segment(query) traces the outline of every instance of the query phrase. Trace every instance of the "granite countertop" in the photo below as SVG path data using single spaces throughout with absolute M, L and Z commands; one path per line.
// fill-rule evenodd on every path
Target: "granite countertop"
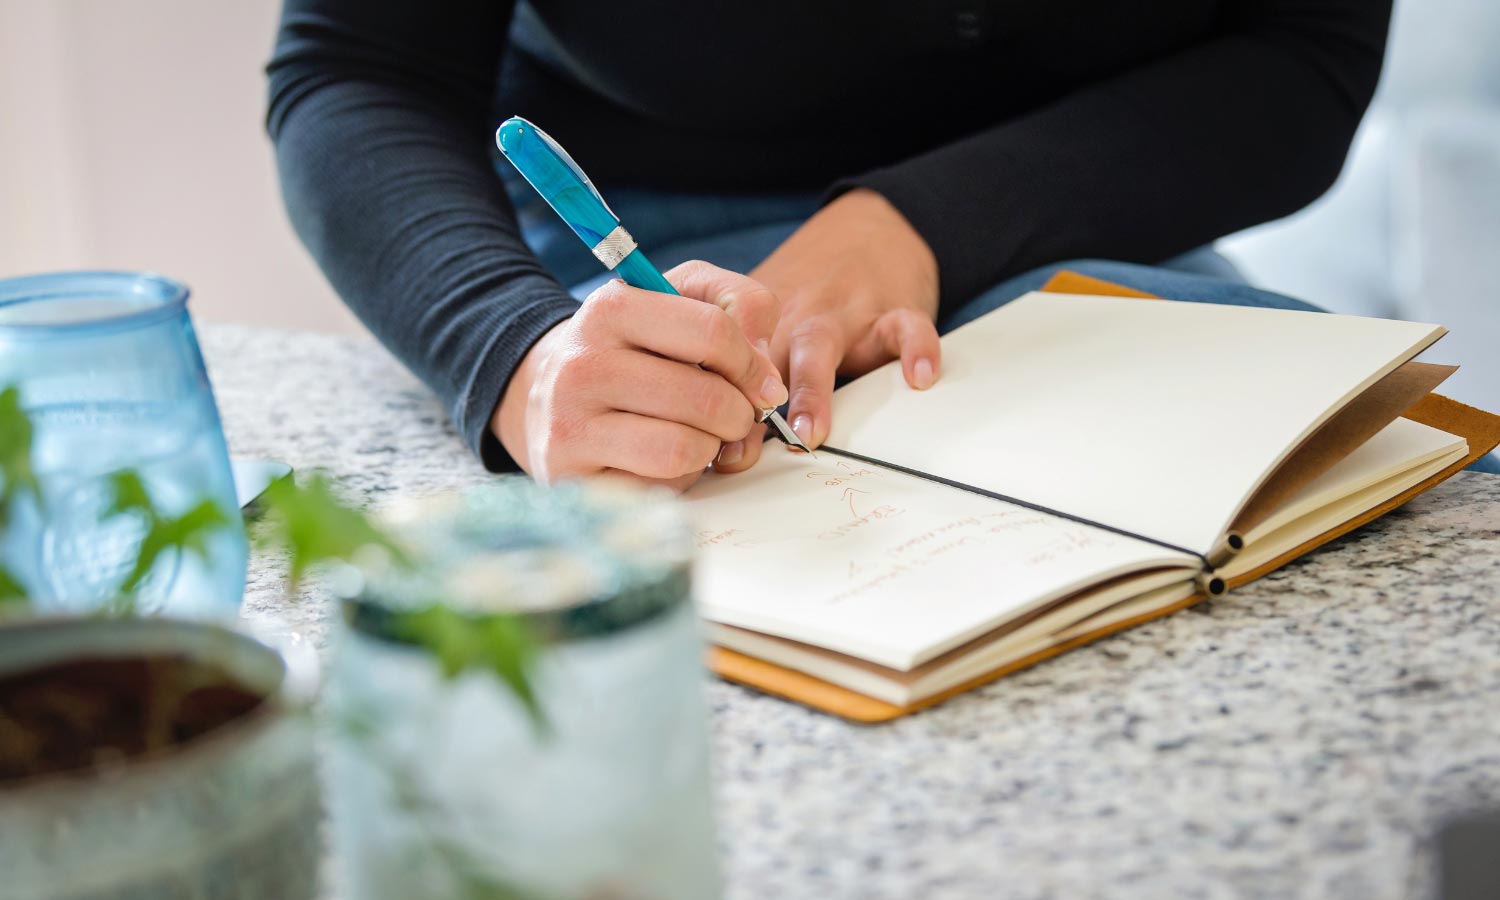
M 1105 640 L 890 725 L 858 726 L 707 677 L 730 898 L 1061 898 L 1264 897 L 1398 898 L 1427 896 L 1432 884 L 1430 839 L 1441 822 L 1465 811 L 1500 808 L 1500 477 L 1464 473 L 1383 519 L 1225 598 Z M 487 477 L 455 434 L 439 402 L 374 343 L 361 339 L 217 326 L 201 333 L 232 453 L 328 469 L 351 494 L 378 505 L 384 494 L 435 491 L 474 483 Z M 334 605 L 315 585 L 295 604 L 283 601 L 281 568 L 260 556 L 252 564 L 245 614 L 324 646 L 334 617 Z

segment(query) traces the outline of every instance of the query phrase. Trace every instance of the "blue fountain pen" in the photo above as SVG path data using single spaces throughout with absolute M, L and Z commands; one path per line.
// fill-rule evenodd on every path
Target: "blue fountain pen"
M 496 131 L 496 142 L 501 152 L 584 243 L 602 264 L 632 286 L 671 295 L 679 294 L 639 248 L 583 171 L 557 142 L 526 119 L 512 116 Z M 775 409 L 761 410 L 761 421 L 769 423 L 785 443 L 806 452 L 812 452 Z

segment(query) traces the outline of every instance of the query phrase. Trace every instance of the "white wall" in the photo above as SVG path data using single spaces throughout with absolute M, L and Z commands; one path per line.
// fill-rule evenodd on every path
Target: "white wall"
M 263 131 L 264 67 L 273 40 L 279 0 L 0 0 L 0 276 L 67 268 L 151 269 L 176 277 L 193 288 L 192 310 L 200 321 L 227 321 L 341 332 L 361 329 L 326 283 L 291 231 L 281 205 L 269 142 Z
M 1335 311 L 1436 322 L 1452 330 L 1424 359 L 1460 365 L 1460 371 L 1441 388 L 1444 394 L 1485 409 L 1500 410 L 1500 303 L 1495 300 L 1500 282 L 1500 105 L 1500 4 L 1495 0 L 1398 0 L 1382 85 L 1337 187 L 1320 201 L 1293 216 L 1225 239 L 1218 246 L 1258 285 L 1310 300 Z

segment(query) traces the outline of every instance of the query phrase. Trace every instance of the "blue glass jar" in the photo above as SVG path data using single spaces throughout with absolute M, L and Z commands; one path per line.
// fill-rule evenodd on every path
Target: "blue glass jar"
M 0 280 L 0 392 L 14 387 L 32 426 L 31 455 L 38 492 L 17 492 L 0 540 L 0 567 L 21 586 L 33 611 L 80 611 L 110 607 L 194 617 L 233 617 L 239 610 L 245 579 L 247 548 L 218 413 L 187 309 L 188 291 L 182 284 L 155 274 L 77 271 Z M 200 537 L 186 546 L 170 540 L 189 513 L 212 525 L 195 530 Z M 120 473 L 134 473 L 141 489 L 124 498 Z M 141 571 L 143 541 L 163 547 Z

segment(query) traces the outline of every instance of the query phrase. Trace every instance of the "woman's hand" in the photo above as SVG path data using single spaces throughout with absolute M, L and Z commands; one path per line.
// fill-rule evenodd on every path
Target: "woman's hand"
M 772 341 L 772 357 L 782 372 L 789 372 L 791 395 L 789 422 L 805 443 L 815 447 L 826 439 L 831 427 L 831 399 L 836 375 L 859 375 L 899 356 L 907 383 L 916 390 L 931 387 L 940 372 L 940 348 L 935 324 L 939 292 L 937 261 L 925 241 L 886 199 L 873 191 L 859 188 L 843 195 L 815 214 L 750 274 L 782 300 L 781 317 Z
M 700 262 L 690 262 L 665 273 L 682 297 L 637 289 L 614 280 L 595 291 L 573 317 L 554 327 L 535 344 L 512 377 L 491 423 L 492 430 L 519 465 L 543 483 L 580 475 L 621 471 L 683 491 L 717 458 L 742 457 L 744 440 L 754 432 L 757 451 L 762 430 L 759 410 L 785 403 L 788 393 L 768 354 L 768 343 L 779 314 L 776 296 L 752 279 Z

